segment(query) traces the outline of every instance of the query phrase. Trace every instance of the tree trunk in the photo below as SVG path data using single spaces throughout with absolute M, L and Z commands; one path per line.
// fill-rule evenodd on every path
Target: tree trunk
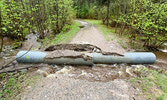
M 110 4 L 110 0 L 108 0 L 107 7 L 107 21 L 106 25 L 109 26 L 109 12 Z
M 2 52 L 3 46 L 3 34 L 1 37 L 1 45 L 0 52 Z
M 0 31 L 1 37 L 0 35 L 1 39 L 1 43 L 0 52 L 1 54 L 3 47 L 3 39 L 2 26 L 2 20 L 1 11 L 1 7 L 0 9 Z

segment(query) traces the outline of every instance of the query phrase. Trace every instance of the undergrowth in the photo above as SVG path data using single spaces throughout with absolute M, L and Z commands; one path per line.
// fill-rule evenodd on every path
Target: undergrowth
M 34 85 L 32 84 L 35 83 L 35 79 L 36 81 L 39 77 L 38 75 L 29 77 L 29 75 L 23 72 L 20 72 L 16 73 L 4 73 L 0 74 L 0 100 L 9 100 L 14 99 L 12 100 L 16 99 L 20 99 L 20 97 L 17 97 L 17 96 L 26 89 L 24 88 L 30 85 Z
M 133 87 L 137 88 L 137 87 L 141 88 L 139 89 L 143 91 L 141 92 L 143 93 L 139 94 L 145 97 L 150 100 L 154 100 L 156 97 L 156 100 L 167 100 L 167 75 L 166 73 L 162 73 L 163 70 L 156 71 L 148 69 L 149 68 L 145 68 L 143 69 L 139 69 L 137 73 L 138 77 L 133 77 L 135 78 L 130 79 L 130 81 L 133 85 Z

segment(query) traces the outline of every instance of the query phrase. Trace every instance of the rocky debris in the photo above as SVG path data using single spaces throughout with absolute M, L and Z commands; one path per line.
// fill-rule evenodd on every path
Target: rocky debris
M 14 50 L 13 49 L 12 50 L 13 46 L 5 46 L 4 45 L 3 50 L 0 54 L 0 56 L 1 58 L 8 57 L 12 55 Z
M 82 52 L 86 52 L 84 51 L 88 52 L 93 53 L 91 52 L 96 52 L 100 53 L 101 51 L 101 49 L 96 46 L 95 46 L 88 44 L 57 44 L 59 45 L 54 45 L 49 47 L 45 49 L 45 51 L 49 51 L 60 50 L 72 50 Z
M 0 64 L 0 70 L 4 68 L 2 67 L 14 67 L 17 63 L 15 60 L 15 56 L 10 56 L 12 57 L 7 57 L 3 58 L 6 60 L 2 60 Z
M 39 50 L 41 46 L 41 43 L 37 41 L 37 40 L 39 36 L 36 34 L 30 33 L 32 34 L 30 34 L 26 36 L 26 40 L 22 43 L 22 45 L 21 49 L 26 50 L 30 49 L 32 45 L 32 50 Z
M 39 67 L 37 71 L 37 73 L 42 75 L 43 77 L 47 77 L 49 75 L 53 73 L 55 73 L 55 71 L 56 71 L 54 67 L 50 67 L 49 65 L 45 64 L 41 66 L 43 66 L 44 67 Z

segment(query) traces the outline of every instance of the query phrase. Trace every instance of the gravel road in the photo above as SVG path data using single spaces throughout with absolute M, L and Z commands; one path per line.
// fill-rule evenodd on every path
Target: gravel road
M 50 74 L 50 75 L 46 77 L 41 79 L 35 86 L 30 86 L 26 88 L 26 91 L 21 94 L 21 99 L 24 100 L 140 100 L 140 99 L 136 97 L 137 92 L 136 91 L 131 85 L 124 80 L 122 79 L 117 79 L 106 82 L 91 81 L 84 79 L 78 79 L 69 77 L 70 74 L 69 74 L 71 70 L 69 68 L 68 70 L 64 68 L 54 74 Z M 103 35 L 102 35 L 101 31 L 94 26 L 88 23 L 82 21 L 78 21 L 86 27 L 82 29 L 79 32 L 70 43 L 87 43 L 95 45 L 101 48 L 102 50 L 107 51 L 119 53 L 124 53 L 125 51 L 119 44 L 112 41 L 107 42 Z

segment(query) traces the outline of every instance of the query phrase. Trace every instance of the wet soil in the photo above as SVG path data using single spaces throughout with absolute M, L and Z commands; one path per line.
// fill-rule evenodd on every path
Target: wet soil
M 154 52 L 157 58 L 156 63 L 154 65 L 158 67 L 162 68 L 162 67 L 167 69 L 167 52 L 156 51 L 158 52 Z

